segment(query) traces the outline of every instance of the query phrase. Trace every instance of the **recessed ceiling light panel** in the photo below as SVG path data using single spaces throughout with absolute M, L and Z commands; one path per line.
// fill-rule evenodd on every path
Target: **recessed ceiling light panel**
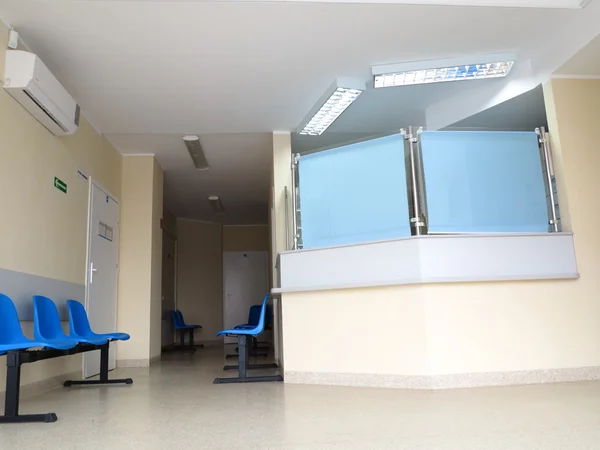
M 306 117 L 299 129 L 299 133 L 303 135 L 320 135 L 351 105 L 366 88 L 366 83 L 352 80 L 339 79 L 328 89 Z
M 492 55 L 492 60 L 488 57 L 483 57 L 477 63 L 465 62 L 465 58 L 450 60 L 428 61 L 373 67 L 374 83 L 375 88 L 391 87 L 457 81 L 464 81 L 482 79 L 503 78 L 509 74 L 515 62 L 514 55 Z

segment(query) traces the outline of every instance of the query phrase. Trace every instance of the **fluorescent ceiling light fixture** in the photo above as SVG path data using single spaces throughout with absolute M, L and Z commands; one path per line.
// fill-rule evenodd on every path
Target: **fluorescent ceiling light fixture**
M 209 169 L 209 166 L 205 156 L 202 148 L 200 144 L 199 137 L 195 135 L 186 135 L 182 137 L 186 146 L 196 168 L 200 170 L 205 170 Z
M 219 197 L 220 196 L 208 196 L 208 201 L 212 208 L 214 213 L 217 214 L 222 214 L 225 212 L 224 207 Z
M 472 58 L 460 58 L 414 62 L 376 66 L 372 67 L 375 88 L 391 87 L 454 81 L 461 81 L 498 78 L 506 77 L 510 72 L 515 62 L 515 54 L 498 54 Z
M 309 114 L 307 115 L 298 128 L 301 135 L 320 135 L 351 105 L 366 88 L 366 83 L 355 80 L 342 79 L 338 79 L 331 85 L 315 105 Z

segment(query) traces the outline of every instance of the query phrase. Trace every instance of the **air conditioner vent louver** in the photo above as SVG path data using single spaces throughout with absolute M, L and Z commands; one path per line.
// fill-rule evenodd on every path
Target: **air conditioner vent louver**
M 65 135 L 74 133 L 79 126 L 80 108 L 74 100 L 56 78 L 35 54 L 19 50 L 6 50 L 5 76 L 6 82 L 4 89 L 34 117 L 51 132 L 56 135 Z
M 49 112 L 33 95 L 25 90 L 21 91 L 32 100 L 48 117 L 51 120 L 66 133 L 68 130 Z

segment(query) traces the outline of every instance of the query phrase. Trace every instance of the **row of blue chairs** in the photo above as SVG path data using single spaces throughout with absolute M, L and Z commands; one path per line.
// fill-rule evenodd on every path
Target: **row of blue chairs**
M 111 341 L 124 341 L 131 338 L 127 333 L 95 333 L 91 328 L 87 314 L 83 305 L 75 300 L 67 300 L 69 316 L 69 335 L 64 333 L 57 307 L 51 299 L 41 296 L 33 296 L 34 326 L 33 339 L 26 337 L 23 332 L 15 305 L 8 296 L 0 293 L 0 355 L 6 354 L 7 362 L 5 409 L 4 415 L 0 417 L 0 423 L 43 422 L 54 422 L 58 419 L 55 413 L 19 415 L 20 379 L 22 364 L 53 358 L 96 350 L 100 350 L 100 378 L 93 380 L 69 380 L 64 383 L 65 388 L 74 385 L 133 384 L 133 379 L 108 379 L 109 357 L 109 345 Z
M 250 351 L 252 339 L 257 337 L 264 332 L 267 321 L 267 316 L 268 302 L 271 294 L 267 294 L 264 298 L 255 324 L 251 323 L 237 325 L 232 329 L 223 330 L 217 333 L 217 336 L 227 336 L 236 337 L 238 342 L 238 365 L 228 365 L 224 366 L 224 370 L 238 369 L 238 377 L 232 378 L 217 378 L 213 381 L 216 384 L 258 382 L 277 381 L 284 381 L 280 375 L 258 376 L 251 377 L 247 376 L 247 370 L 252 369 L 267 369 L 278 368 L 278 364 L 249 364 Z
M 125 333 L 110 333 L 98 334 L 92 331 L 84 306 L 80 302 L 68 299 L 67 304 L 69 315 L 69 337 L 64 333 L 62 327 L 58 310 L 54 302 L 49 298 L 42 296 L 33 296 L 34 320 L 34 340 L 27 338 L 23 333 L 14 302 L 7 296 L 0 293 L 0 355 L 9 351 L 30 349 L 37 347 L 51 348 L 59 350 L 64 350 L 72 348 L 81 343 L 87 343 L 97 345 L 102 345 L 112 340 L 127 340 L 131 337 Z
M 197 348 L 201 348 L 204 346 L 202 344 L 194 345 L 194 334 L 195 330 L 203 328 L 201 325 L 190 325 L 185 322 L 182 312 L 179 310 L 175 310 L 171 312 L 171 313 L 175 330 L 179 332 L 180 338 L 180 348 L 185 349 L 185 334 L 189 333 L 189 348 L 193 349 Z
M 257 337 L 252 337 L 249 343 L 250 347 L 249 352 L 250 356 L 257 357 L 264 357 L 268 356 L 270 345 L 266 342 L 258 342 Z M 259 323 L 262 309 L 262 304 L 250 306 L 248 320 L 247 324 L 239 325 L 237 326 L 254 327 Z M 265 329 L 269 329 L 272 321 L 272 307 L 267 303 L 265 321 Z M 235 348 L 236 353 L 226 354 L 226 359 L 235 358 L 239 358 L 239 347 Z

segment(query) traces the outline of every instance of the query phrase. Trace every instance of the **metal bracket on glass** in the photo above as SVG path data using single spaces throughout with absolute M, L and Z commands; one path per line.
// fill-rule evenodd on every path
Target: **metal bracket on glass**
M 292 248 L 294 250 L 298 249 L 298 245 L 299 237 L 298 228 L 297 217 L 300 211 L 297 205 L 298 188 L 297 185 L 297 170 L 299 159 L 299 154 L 293 154 L 292 157 L 291 165 L 292 201 L 292 233 L 293 237 Z M 288 231 L 286 228 L 286 234 Z M 287 199 L 286 204 L 287 206 Z
M 425 226 L 425 222 L 420 220 L 416 217 L 412 217 L 411 219 L 410 217 L 410 223 L 413 225 L 411 226 L 421 227 Z
M 407 182 L 407 188 L 409 207 L 410 221 L 413 235 L 418 235 L 427 234 L 425 216 L 426 212 L 423 182 L 421 155 L 418 149 L 418 134 L 422 133 L 422 128 L 417 129 L 417 136 L 413 132 L 413 127 L 409 125 L 408 129 L 401 129 L 400 131 L 408 145 L 405 149 L 405 158 L 408 162 L 405 167 Z
M 545 169 L 545 183 L 549 194 L 548 196 L 549 206 L 548 210 L 550 215 L 549 222 L 551 232 L 558 232 L 560 229 L 560 220 L 558 219 L 557 208 L 557 201 L 554 192 L 554 186 L 555 182 L 554 177 L 554 170 L 548 132 L 545 129 L 545 127 L 535 128 L 538 139 L 543 165 Z

